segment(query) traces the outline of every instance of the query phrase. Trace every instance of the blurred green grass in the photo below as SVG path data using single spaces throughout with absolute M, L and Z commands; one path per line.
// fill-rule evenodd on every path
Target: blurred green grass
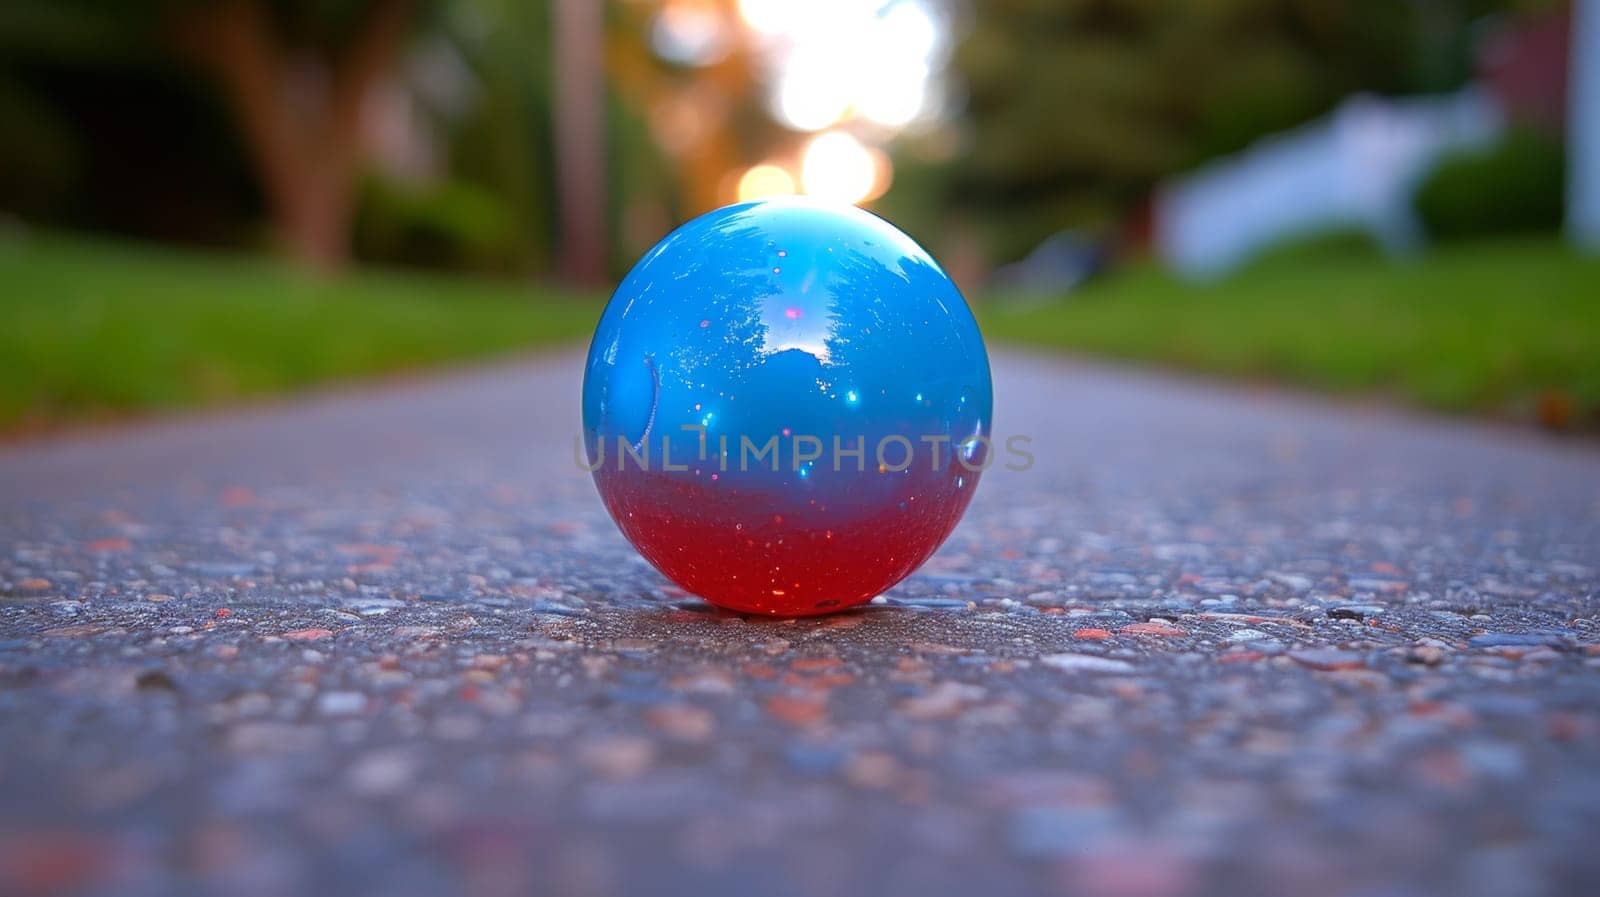
M 0 432 L 148 410 L 189 407 L 301 389 L 317 384 L 518 352 L 544 344 L 585 340 L 600 312 L 599 297 L 522 284 L 386 271 L 357 271 L 332 279 L 310 278 L 269 260 L 48 235 L 0 241 Z M 1596 426 L 1600 419 L 1600 259 L 1580 257 L 1552 241 L 1489 243 L 1441 249 L 1411 261 L 1392 261 L 1347 244 L 1324 244 L 1276 254 L 1225 280 L 1203 284 L 1185 283 L 1152 266 L 1135 266 L 1052 304 L 1021 307 L 1000 299 L 980 304 L 980 318 L 989 339 L 1244 378 L 1270 380 L 1338 391 L 1390 392 L 1430 408 Z
M 1344 241 L 1324 242 L 1276 253 L 1229 277 L 1202 285 L 1181 281 L 1151 266 L 1138 267 L 1090 285 L 1051 305 L 989 302 L 980 315 L 988 338 L 1236 377 L 1279 381 L 1339 392 L 1384 391 L 1436 410 L 1481 413 L 1593 429 L 1600 417 L 1600 258 L 1581 256 L 1553 240 L 1451 245 L 1412 259 L 1392 260 Z
M 0 431 L 25 430 L 66 421 L 209 404 L 294 390 L 328 381 L 411 370 L 438 363 L 505 354 L 546 343 L 575 340 L 590 333 L 602 309 L 597 296 L 566 294 L 531 285 L 387 271 L 358 271 L 331 278 L 310 277 L 267 259 L 201 253 L 53 235 L 0 239 Z

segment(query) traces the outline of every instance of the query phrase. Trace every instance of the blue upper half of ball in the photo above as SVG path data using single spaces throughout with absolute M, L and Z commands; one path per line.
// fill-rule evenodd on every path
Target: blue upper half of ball
M 816 436 L 826 447 L 836 435 L 848 447 L 862 440 L 871 466 L 876 443 L 895 433 L 913 442 L 946 435 L 955 443 L 990 433 L 992 390 L 987 354 L 974 317 L 954 284 L 928 253 L 893 225 L 859 208 L 796 197 L 731 205 L 696 218 L 671 233 L 640 260 L 615 291 L 598 325 L 587 360 L 582 411 L 591 462 L 603 440 L 610 464 L 620 438 L 631 445 L 648 444 L 658 465 L 663 438 L 669 441 L 673 464 L 696 461 L 701 445 L 700 426 L 713 453 L 722 435 L 736 452 L 742 436 L 757 445 L 778 436 L 783 460 L 778 475 L 761 466 L 737 476 L 797 481 L 789 461 L 792 435 Z

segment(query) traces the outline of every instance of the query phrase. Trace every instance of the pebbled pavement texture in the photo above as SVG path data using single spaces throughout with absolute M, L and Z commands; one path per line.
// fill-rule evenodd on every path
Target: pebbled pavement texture
M 573 459 L 580 356 L 564 353 L 539 361 L 10 448 L 0 452 L 0 894 L 760 894 L 1455 895 L 1600 894 L 1600 452 L 1494 428 L 1014 354 L 996 358 L 997 435 L 1029 434 L 1039 463 L 1029 472 L 990 471 L 962 527 L 921 572 L 870 607 L 829 618 L 780 622 L 726 615 L 670 587 L 623 543 Z

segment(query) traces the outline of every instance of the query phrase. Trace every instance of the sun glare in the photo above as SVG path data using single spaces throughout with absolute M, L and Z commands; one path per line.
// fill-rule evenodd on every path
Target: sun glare
M 937 113 L 937 81 L 947 50 L 947 24 L 936 0 L 736 0 L 737 18 L 723 19 L 735 30 L 742 28 L 767 90 L 766 101 L 774 118 L 789 129 L 810 136 L 801 149 L 798 163 L 768 161 L 744 170 L 736 178 L 739 200 L 799 192 L 860 204 L 882 194 L 892 174 L 888 157 L 876 146 Z M 677 61 L 701 65 L 726 53 L 729 40 L 705 14 L 711 7 L 706 0 L 666 0 L 657 23 L 657 53 Z M 727 192 L 732 176 L 722 184 Z
M 760 33 L 769 34 L 780 34 L 790 29 L 803 4 L 794 0 L 739 0 L 738 7 L 741 16 L 750 28 Z
M 777 116 L 788 126 L 798 131 L 820 131 L 842 119 L 853 105 L 855 88 L 850 82 L 848 70 L 842 68 L 822 48 L 799 48 L 789 54 L 778 75 L 775 98 Z
M 881 174 L 887 167 L 879 152 L 868 148 L 850 134 L 842 131 L 830 131 L 817 136 L 808 143 L 802 155 L 801 182 L 805 193 L 846 203 L 858 203 L 877 197 L 887 185 Z
M 924 113 L 942 41 L 941 24 L 921 0 L 897 0 L 888 4 L 866 0 L 811 0 L 805 3 L 770 0 L 741 0 L 740 11 L 745 23 L 755 32 L 769 59 L 772 109 L 779 120 L 796 131 L 821 131 L 855 116 L 892 130 L 906 127 Z

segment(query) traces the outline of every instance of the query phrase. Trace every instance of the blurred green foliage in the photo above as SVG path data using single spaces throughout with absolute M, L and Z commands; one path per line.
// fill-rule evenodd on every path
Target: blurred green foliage
M 354 226 L 355 253 L 363 259 L 392 266 L 405 266 L 464 271 L 516 271 L 521 260 L 517 236 L 507 204 L 486 188 L 461 180 L 404 181 L 373 173 L 363 180 Z
M 1558 231 L 1563 219 L 1566 162 L 1563 144 L 1556 137 L 1518 130 L 1487 147 L 1459 152 L 1441 159 L 1419 185 L 1413 198 L 1416 210 L 1430 238 L 1447 241 L 1499 235 Z
M 1216 154 L 1239 149 L 1257 136 L 1308 120 L 1353 90 L 1394 90 L 1405 84 L 1410 18 L 1405 0 L 1180 0 L 1159 4 L 1130 0 L 1006 0 L 976 5 L 974 27 L 956 55 L 956 65 L 968 82 L 972 145 L 957 167 L 954 200 L 979 211 L 998 258 L 1017 257 L 1057 228 L 1098 223 L 1139 204 L 1157 179 Z
M 10 0 L 0 5 L 0 135 L 0 208 L 35 221 L 207 242 L 240 237 L 243 223 L 259 213 L 260 204 L 232 129 L 204 85 L 191 78 L 168 50 L 163 29 L 167 11 L 183 7 L 177 0 L 126 0 L 114 4 L 89 0 Z
M 446 6 L 438 36 L 449 57 L 464 65 L 476 92 L 475 99 L 453 115 L 441 108 L 435 114 L 447 141 L 453 175 L 466 182 L 483 186 L 499 198 L 514 233 L 519 270 L 546 270 L 554 249 L 555 190 L 550 129 L 553 101 L 547 51 L 550 40 L 549 3 L 544 0 L 473 0 Z
M 1046 236 L 1062 227 L 1111 227 L 1142 203 L 1157 180 L 1323 114 L 1354 91 L 1389 93 L 1456 88 L 1471 74 L 1473 22 L 1488 14 L 1513 8 L 1548 6 L 1552 3 L 1491 0 L 1179 0 L 1156 4 L 1135 0 L 996 0 L 972 5 L 972 26 L 954 59 L 967 88 L 966 149 L 956 161 L 945 189 L 946 212 L 958 209 L 977 224 L 995 259 L 1019 258 Z

